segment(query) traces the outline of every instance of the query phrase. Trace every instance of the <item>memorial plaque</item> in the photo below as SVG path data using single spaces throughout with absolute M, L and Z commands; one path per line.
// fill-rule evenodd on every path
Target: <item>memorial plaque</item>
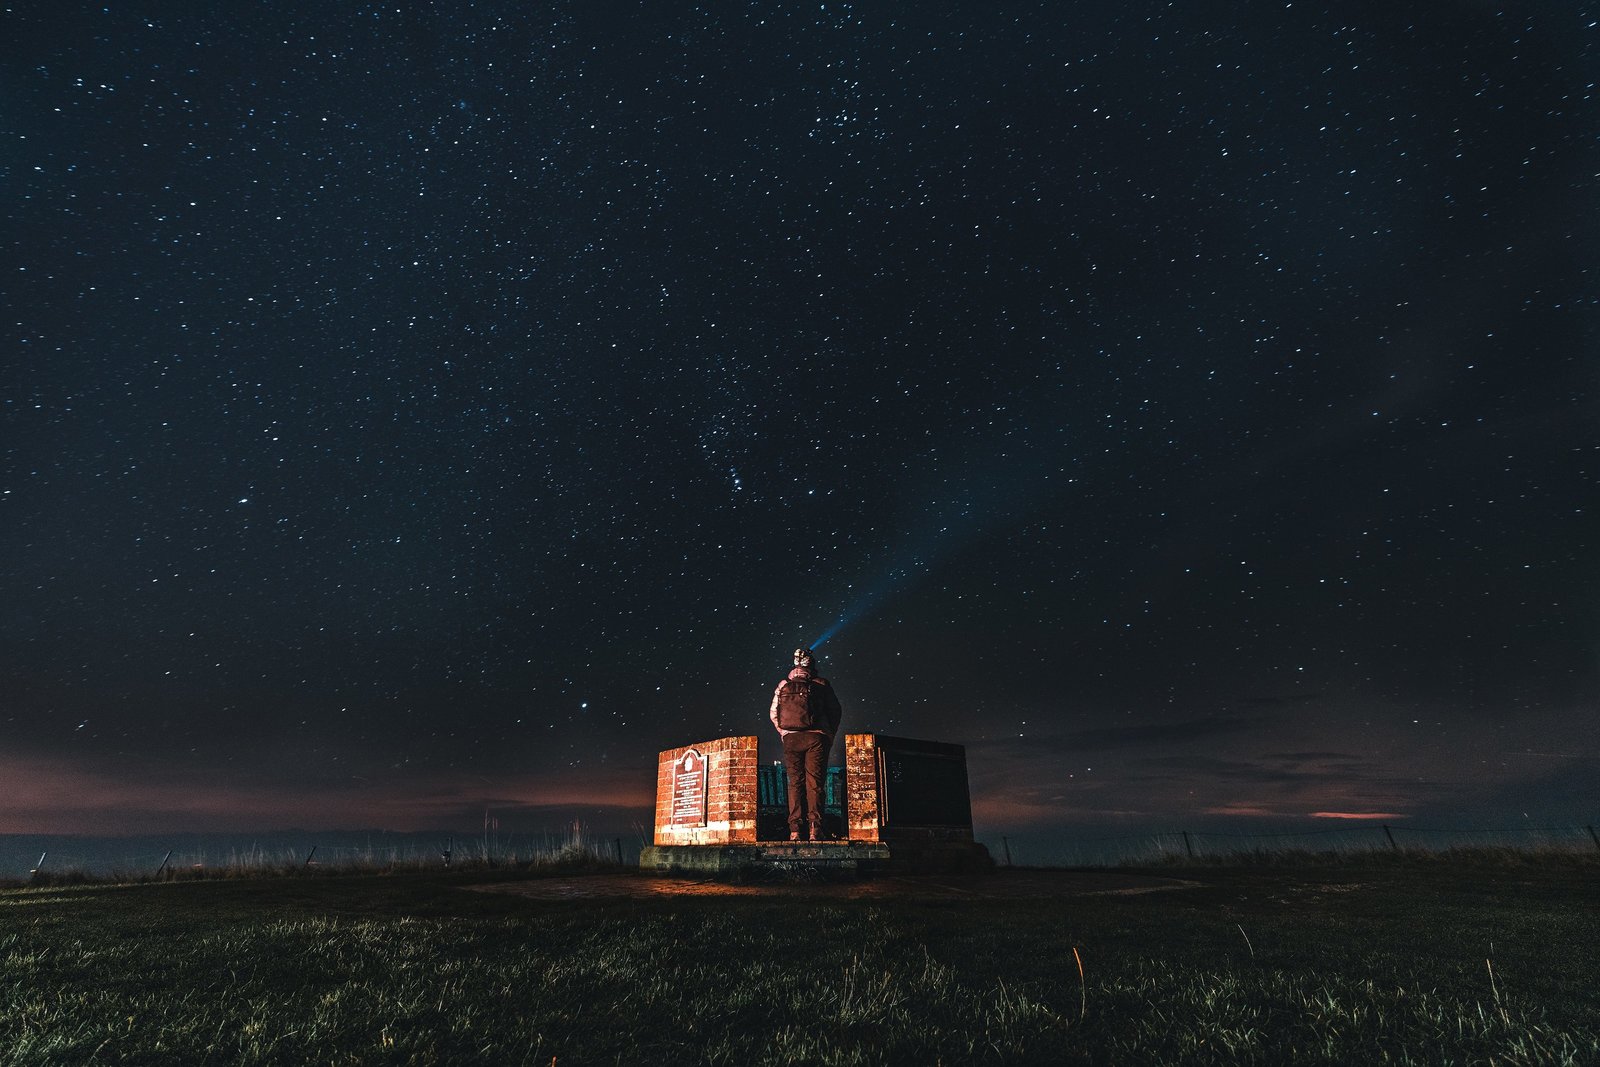
M 704 826 L 707 822 L 707 770 L 705 758 L 695 749 L 690 748 L 673 764 L 670 819 L 669 824 L 675 826 Z

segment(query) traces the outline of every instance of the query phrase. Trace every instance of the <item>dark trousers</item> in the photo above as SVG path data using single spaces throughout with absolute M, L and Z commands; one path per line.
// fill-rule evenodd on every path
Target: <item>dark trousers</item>
M 788 826 L 792 835 L 808 827 L 811 840 L 821 840 L 823 829 L 825 774 L 832 737 L 822 733 L 796 732 L 783 735 L 782 742 L 788 792 Z

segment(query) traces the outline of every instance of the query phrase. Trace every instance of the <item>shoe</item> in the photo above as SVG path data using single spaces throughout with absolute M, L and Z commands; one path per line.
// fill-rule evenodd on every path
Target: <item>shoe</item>
M 791 831 L 788 839 L 792 842 L 798 842 L 803 840 L 802 835 L 797 831 Z

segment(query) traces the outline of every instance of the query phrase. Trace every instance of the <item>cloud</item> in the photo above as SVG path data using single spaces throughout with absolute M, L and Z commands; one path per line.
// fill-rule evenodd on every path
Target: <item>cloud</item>
M 1513 775 L 1497 780 L 1486 780 L 1473 783 L 1472 798 L 1475 807 L 1496 814 L 1504 826 L 1522 816 L 1535 817 L 1548 822 L 1586 822 L 1600 806 L 1600 756 L 1547 757 L 1525 752 L 1504 753 L 1499 761 L 1502 772 L 1511 771 Z M 1454 812 L 1435 808 L 1427 813 L 1429 818 L 1448 819 Z
M 1308 814 L 1311 818 L 1345 820 L 1401 820 L 1411 817 L 1405 813 L 1382 812 L 1351 812 L 1329 811 L 1315 811 Z
M 1161 781 L 1179 778 L 1207 777 L 1213 780 L 1257 784 L 1292 784 L 1348 780 L 1346 773 L 1318 772 L 1259 761 L 1239 760 L 1188 754 L 1175 754 L 1141 759 L 1134 764 L 1139 767 L 1152 768 L 1151 772 L 1130 775 L 1136 780 Z
M 1202 809 L 1204 814 L 1209 815 L 1256 818 L 1269 817 L 1285 817 L 1292 814 L 1257 803 L 1235 801 Z
M 543 809 L 568 812 L 577 807 L 630 810 L 649 807 L 653 782 L 631 780 L 636 776 L 588 772 L 559 778 L 548 776 L 472 781 L 396 773 L 383 778 L 357 777 L 288 786 L 256 775 L 224 776 L 213 771 L 146 773 L 131 765 L 28 758 L 0 755 L 0 781 L 6 782 L 7 804 L 0 811 L 0 833 L 127 834 L 174 830 L 189 832 L 286 828 L 416 830 L 457 824 L 467 814 L 488 807 L 508 813 L 535 813 Z

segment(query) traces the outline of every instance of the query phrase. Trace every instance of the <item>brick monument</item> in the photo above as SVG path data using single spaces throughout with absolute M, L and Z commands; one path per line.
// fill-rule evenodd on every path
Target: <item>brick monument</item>
M 667 750 L 659 753 L 653 844 L 660 846 L 753 843 L 757 840 L 756 819 L 757 737 L 735 736 Z
M 759 768 L 755 735 L 725 737 L 659 752 L 653 844 L 642 851 L 640 867 L 662 873 L 757 873 L 763 870 L 834 870 L 843 872 L 965 870 L 993 867 L 986 849 L 973 838 L 964 746 L 873 734 L 846 734 L 842 797 L 842 840 L 790 843 L 783 823 L 761 807 L 763 794 L 783 795 L 782 768 Z

